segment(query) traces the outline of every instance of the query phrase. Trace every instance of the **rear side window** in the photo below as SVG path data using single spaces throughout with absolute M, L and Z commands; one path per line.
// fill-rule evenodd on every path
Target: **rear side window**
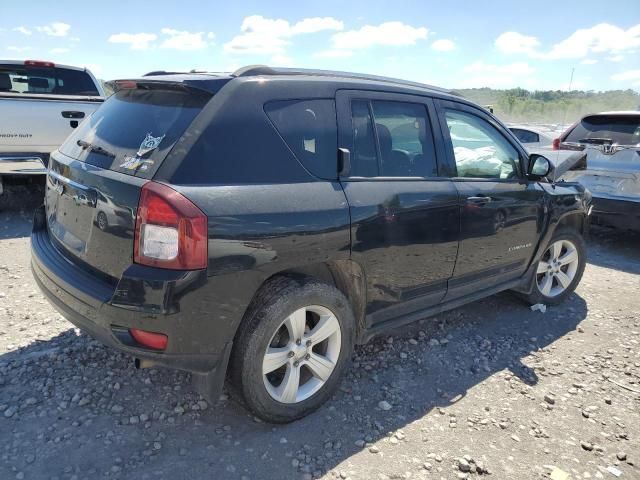
M 35 67 L 16 65 L 0 64 L 0 92 L 30 94 L 69 95 L 100 96 L 95 83 L 89 74 L 83 71 L 56 67 Z
M 518 139 L 521 143 L 535 143 L 539 142 L 539 135 L 529 130 L 520 129 L 516 128 L 512 128 L 511 131 Z
M 145 178 L 151 178 L 174 145 L 210 98 L 209 94 L 176 90 L 162 90 L 127 89 L 119 91 L 113 95 L 72 133 L 61 147 L 59 151 L 71 157 L 99 167 Z
M 352 175 L 364 177 L 380 176 L 391 177 L 429 177 L 437 175 L 437 167 L 433 136 L 425 105 L 404 102 L 355 100 L 352 104 L 353 151 Z
M 264 105 L 265 111 L 277 130 L 299 161 L 314 175 L 324 179 L 335 179 L 337 175 L 337 135 L 335 105 L 334 100 L 322 99 L 316 100 L 291 100 L 270 102 Z
M 640 142 L 640 115 L 596 115 L 583 118 L 571 131 L 563 141 L 568 142 L 584 143 L 607 144 L 628 145 L 637 146 Z

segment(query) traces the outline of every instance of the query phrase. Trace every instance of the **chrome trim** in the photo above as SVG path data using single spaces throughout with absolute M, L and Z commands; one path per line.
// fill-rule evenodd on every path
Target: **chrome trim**
M 15 156 L 13 157 L 0 157 L 0 175 L 23 175 L 46 174 L 47 170 L 41 157 L 33 156 L 28 156 L 24 157 L 20 156 Z

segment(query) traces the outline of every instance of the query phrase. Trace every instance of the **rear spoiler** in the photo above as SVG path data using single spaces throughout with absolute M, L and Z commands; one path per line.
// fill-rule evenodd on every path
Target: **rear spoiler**
M 105 98 L 100 96 L 65 95 L 45 94 L 30 94 L 6 92 L 0 92 L 0 98 L 5 98 L 18 100 L 22 99 L 29 100 L 42 100 L 55 101 L 78 102 L 91 102 L 100 103 L 104 102 Z
M 204 94 L 214 95 L 231 79 L 227 77 L 215 78 L 179 78 L 180 73 L 172 75 L 147 77 L 135 79 L 120 79 L 107 82 L 105 84 L 116 92 L 129 89 L 160 90 L 174 90 Z

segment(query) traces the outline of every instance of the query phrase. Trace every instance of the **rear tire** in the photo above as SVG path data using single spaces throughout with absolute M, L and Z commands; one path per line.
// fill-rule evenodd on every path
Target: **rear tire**
M 539 304 L 556 305 L 562 303 L 574 292 L 582 277 L 586 262 L 586 245 L 581 235 L 573 230 L 563 229 L 554 233 L 546 250 L 538 264 L 536 272 L 534 276 L 532 293 L 523 296 L 530 304 Z
M 230 378 L 234 393 L 238 394 L 249 410 L 259 418 L 272 423 L 287 423 L 303 417 L 320 407 L 335 391 L 352 355 L 355 331 L 355 321 L 349 302 L 339 290 L 332 286 L 313 279 L 296 280 L 286 277 L 278 277 L 265 285 L 251 306 L 239 330 L 231 357 Z

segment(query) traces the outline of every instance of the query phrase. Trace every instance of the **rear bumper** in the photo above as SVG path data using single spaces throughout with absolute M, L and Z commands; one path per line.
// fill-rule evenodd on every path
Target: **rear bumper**
M 39 175 L 46 174 L 49 155 L 40 153 L 40 154 L 12 154 L 0 155 L 0 175 Z
M 640 202 L 617 200 L 593 197 L 592 204 L 593 206 L 592 219 L 593 224 L 607 225 L 622 229 L 627 229 L 640 231 Z
M 136 265 L 126 271 L 118 282 L 111 282 L 93 274 L 71 260 L 56 246 L 46 227 L 43 207 L 36 212 L 31 240 L 31 267 L 35 280 L 52 305 L 73 324 L 104 344 L 130 354 L 137 358 L 149 360 L 159 365 L 192 372 L 200 384 L 204 383 L 214 392 L 211 396 L 215 397 L 222 387 L 232 339 L 216 334 L 215 319 L 209 315 L 205 318 L 208 328 L 202 328 L 204 312 L 195 311 L 194 307 L 202 302 L 197 288 L 206 284 L 206 274 L 202 272 L 170 272 Z M 166 334 L 169 339 L 167 349 L 161 352 L 148 349 L 138 344 L 129 333 L 129 328 L 137 328 Z

